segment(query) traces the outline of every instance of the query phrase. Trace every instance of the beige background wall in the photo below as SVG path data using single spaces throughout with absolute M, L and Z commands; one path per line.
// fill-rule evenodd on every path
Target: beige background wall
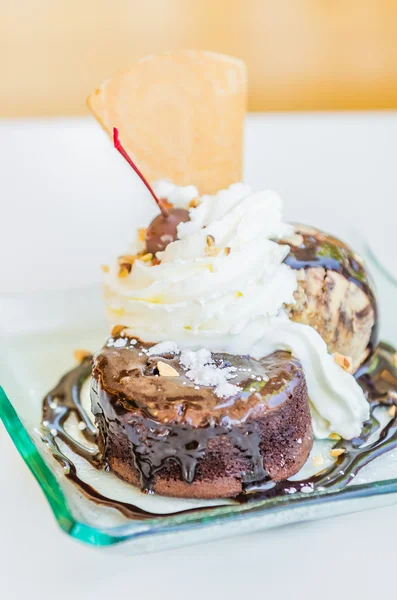
M 223 52 L 242 57 L 248 64 L 250 80 L 250 110 L 372 108 L 397 107 L 397 0 L 0 0 L 0 116 L 83 114 L 85 110 L 85 96 L 102 81 L 116 71 L 127 68 L 136 59 L 149 53 L 181 47 L 198 47 Z

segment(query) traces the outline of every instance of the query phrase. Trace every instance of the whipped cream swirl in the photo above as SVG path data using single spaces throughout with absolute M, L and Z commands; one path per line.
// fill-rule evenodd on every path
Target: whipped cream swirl
M 284 314 L 283 305 L 293 303 L 297 283 L 296 272 L 283 263 L 290 247 L 273 241 L 293 234 L 293 228 L 282 220 L 282 201 L 272 190 L 253 193 L 248 185 L 237 183 L 213 196 L 202 196 L 198 208 L 190 208 L 190 221 L 178 225 L 178 240 L 169 244 L 163 252 L 157 254 L 160 264 L 153 266 L 137 259 L 127 277 L 120 278 L 118 264 L 111 266 L 104 279 L 107 310 L 112 323 L 128 326 L 131 334 L 147 342 L 174 341 L 181 348 L 194 350 L 205 348 L 213 352 L 227 352 L 233 354 L 249 354 L 255 358 L 260 358 L 278 349 L 288 349 L 301 361 L 306 378 L 312 409 L 315 437 L 326 437 L 332 432 L 348 439 L 359 434 L 363 422 L 368 416 L 368 404 L 361 389 L 353 377 L 336 364 L 321 337 L 312 327 L 293 322 Z M 194 186 L 180 188 L 164 181 L 156 186 L 157 193 L 179 206 L 187 206 L 190 199 L 199 196 Z M 128 253 L 139 249 L 136 244 Z

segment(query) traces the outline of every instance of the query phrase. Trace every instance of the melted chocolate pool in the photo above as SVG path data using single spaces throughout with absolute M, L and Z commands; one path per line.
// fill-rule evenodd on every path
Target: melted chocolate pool
M 339 489 L 345 487 L 358 473 L 367 464 L 384 453 L 397 448 L 397 417 L 393 416 L 388 424 L 382 429 L 373 412 L 378 406 L 388 406 L 393 407 L 397 405 L 397 370 L 395 362 L 396 349 L 382 342 L 376 350 L 356 374 L 357 381 L 366 393 L 371 407 L 371 416 L 368 422 L 364 424 L 362 435 L 350 441 L 342 440 L 336 442 L 334 448 L 342 448 L 346 451 L 338 457 L 333 465 L 322 472 L 306 480 L 276 482 L 266 479 L 259 486 L 247 484 L 245 492 L 235 499 L 241 503 L 254 502 L 261 499 L 291 493 L 291 488 L 297 491 L 309 485 L 314 491 L 329 488 Z M 61 439 L 76 453 L 82 456 L 97 468 L 102 468 L 101 458 L 98 450 L 90 450 L 72 438 L 65 430 L 65 422 L 73 413 L 81 424 L 82 433 L 88 442 L 96 442 L 96 429 L 81 405 L 80 396 L 82 384 L 91 374 L 91 359 L 87 358 L 83 363 L 66 374 L 52 391 L 44 398 L 42 427 L 43 433 L 43 441 L 48 445 L 54 456 L 64 467 L 66 476 L 91 500 L 99 504 L 115 508 L 128 517 L 136 519 L 152 518 L 158 516 L 134 506 L 104 497 L 78 477 L 74 465 L 58 448 L 57 438 Z M 364 446 L 373 433 L 377 433 L 377 440 Z

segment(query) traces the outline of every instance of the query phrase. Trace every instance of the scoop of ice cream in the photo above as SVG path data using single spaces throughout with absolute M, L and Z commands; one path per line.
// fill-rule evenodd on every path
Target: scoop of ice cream
M 347 358 L 347 363 L 354 372 L 367 357 L 371 346 L 376 346 L 376 302 L 370 279 L 361 260 L 345 243 L 314 228 L 298 225 L 294 234 L 282 241 L 290 244 L 290 252 L 285 262 L 297 271 L 298 287 L 295 293 L 295 303 L 288 305 L 287 312 L 292 320 L 312 326 L 326 342 L 330 353 L 337 353 Z
M 292 305 L 298 285 L 296 269 L 285 263 L 290 250 L 288 245 L 276 242 L 292 235 L 295 229 L 282 220 L 282 200 L 272 191 L 253 193 L 247 184 L 235 184 L 213 196 L 203 196 L 198 206 L 189 210 L 190 220 L 178 225 L 178 238 L 155 256 L 160 263 L 154 265 L 143 261 L 136 260 L 127 276 L 120 278 L 118 264 L 111 266 L 104 279 L 107 310 L 112 323 L 129 327 L 129 334 L 147 342 L 175 341 L 181 349 L 197 350 L 205 348 L 212 352 L 226 352 L 238 355 L 249 355 L 259 359 L 278 350 L 288 350 L 302 362 L 313 409 L 313 426 L 316 437 L 325 437 L 334 431 L 348 439 L 360 434 L 363 421 L 368 417 L 368 405 L 361 389 L 352 376 L 336 364 L 321 336 L 313 327 L 290 320 L 283 307 Z

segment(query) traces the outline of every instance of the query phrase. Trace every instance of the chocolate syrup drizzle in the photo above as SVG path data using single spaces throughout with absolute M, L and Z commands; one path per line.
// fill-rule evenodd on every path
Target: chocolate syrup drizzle
M 91 389 L 93 409 L 93 414 L 97 417 L 103 413 L 103 406 L 107 405 L 106 416 L 101 419 L 101 423 L 111 423 L 112 431 L 120 430 L 120 436 L 124 436 L 127 430 L 128 439 L 135 466 L 140 475 L 140 483 L 142 491 L 151 494 L 155 474 L 164 467 L 167 462 L 174 461 L 179 467 L 183 481 L 193 483 L 196 473 L 196 469 L 206 450 L 208 442 L 216 437 L 227 436 L 234 447 L 239 449 L 243 457 L 247 458 L 251 468 L 246 475 L 246 481 L 256 481 L 265 479 L 268 475 L 264 467 L 262 458 L 259 448 L 260 439 L 255 429 L 255 424 L 248 425 L 244 430 L 222 426 L 208 426 L 196 429 L 182 425 L 175 427 L 160 424 L 151 418 L 139 418 L 139 426 L 124 423 L 119 425 L 116 413 L 106 393 L 93 386 Z M 145 441 L 141 440 L 143 429 L 146 433 Z M 107 468 L 105 447 L 103 454 L 106 469 Z
M 89 443 L 97 443 L 97 430 L 81 404 L 81 389 L 85 381 L 91 376 L 92 366 L 92 356 L 87 356 L 82 363 L 65 374 L 54 388 L 44 397 L 43 404 L 42 440 L 47 445 L 55 459 L 62 465 L 66 477 L 89 499 L 100 505 L 117 509 L 126 517 L 138 520 L 163 516 L 160 514 L 150 513 L 134 505 L 108 498 L 101 494 L 91 486 L 78 477 L 75 465 L 65 454 L 61 452 L 57 443 L 57 437 L 67 444 L 72 451 L 89 461 L 94 468 L 102 468 L 103 464 L 98 448 L 91 450 L 70 436 L 65 429 L 65 423 L 71 415 L 75 416 L 80 424 L 83 424 L 81 428 L 82 434 Z
M 206 458 L 211 457 L 216 461 L 219 448 L 229 464 L 229 475 L 235 468 L 246 483 L 265 479 L 268 474 L 264 467 L 261 448 L 263 435 L 261 417 L 272 408 L 280 405 L 283 412 L 286 404 L 292 404 L 292 411 L 301 410 L 293 425 L 286 419 L 280 421 L 277 411 L 268 417 L 269 432 L 273 426 L 283 439 L 293 435 L 306 439 L 309 432 L 310 413 L 306 400 L 300 405 L 304 380 L 300 363 L 287 352 L 279 351 L 260 360 L 249 357 L 215 353 L 211 356 L 215 364 L 235 368 L 233 381 L 237 390 L 231 398 L 225 400 L 218 397 L 210 386 L 197 387 L 183 372 L 178 356 L 172 354 L 148 355 L 151 345 L 134 339 L 131 347 L 127 338 L 112 338 L 95 358 L 91 384 L 91 409 L 99 430 L 98 443 L 105 461 L 124 461 L 124 457 L 132 457 L 135 469 L 139 473 L 141 488 L 150 493 L 154 486 L 157 472 L 161 470 L 161 476 L 177 480 L 181 477 L 186 483 L 213 478 L 214 468 Z M 177 373 L 178 377 L 159 377 L 157 364 L 160 359 Z M 274 463 L 280 460 L 276 448 L 267 453 L 266 467 L 274 474 Z M 290 455 L 286 452 L 284 459 L 289 461 Z
M 298 481 L 268 482 L 257 488 L 246 489 L 247 494 L 238 498 L 242 502 L 250 502 L 265 497 L 273 497 L 289 493 L 292 487 L 297 491 L 310 485 L 315 492 L 328 488 L 339 489 L 347 486 L 360 471 L 364 467 L 372 461 L 385 453 L 397 448 L 397 416 L 393 416 L 385 427 L 381 428 L 375 412 L 378 407 L 397 407 L 397 368 L 395 362 L 396 350 L 388 344 L 381 342 L 376 350 L 361 368 L 355 373 L 355 378 L 364 391 L 370 405 L 370 419 L 364 423 L 360 436 L 350 440 L 341 439 L 334 445 L 332 449 L 343 449 L 344 453 L 340 455 L 332 466 L 317 474 L 305 480 Z M 374 434 L 378 434 L 376 440 L 368 444 L 369 440 Z
M 193 482 L 196 467 L 204 453 L 209 438 L 218 435 L 225 435 L 226 431 L 232 442 L 251 461 L 252 469 L 251 475 L 244 483 L 244 493 L 239 495 L 235 500 L 241 503 L 249 503 L 298 491 L 308 486 L 314 491 L 330 488 L 341 489 L 350 483 L 363 467 L 379 456 L 397 447 L 397 417 L 392 415 L 389 423 L 382 429 L 374 413 L 379 406 L 397 406 L 397 370 L 395 362 L 396 350 L 383 342 L 378 345 L 377 306 L 372 284 L 362 263 L 353 251 L 341 241 L 330 236 L 303 226 L 297 226 L 297 233 L 302 236 L 301 243 L 296 246 L 287 241 L 290 246 L 290 252 L 284 262 L 294 269 L 319 267 L 340 273 L 363 290 L 371 302 L 375 316 L 375 324 L 372 330 L 367 361 L 354 375 L 365 393 L 370 404 L 370 419 L 364 425 L 360 436 L 350 441 L 342 439 L 335 443 L 334 448 L 344 450 L 332 466 L 305 480 L 273 482 L 264 469 L 255 430 L 244 436 L 239 431 L 219 426 L 209 426 L 207 436 L 203 427 L 195 439 L 184 435 L 183 426 L 179 426 L 180 434 L 174 437 L 166 435 L 167 453 L 180 467 L 183 480 Z M 72 481 L 86 497 L 102 505 L 113 507 L 129 518 L 140 519 L 160 517 L 135 506 L 107 498 L 98 492 L 79 478 L 74 465 L 60 450 L 57 443 L 57 437 L 97 468 L 108 468 L 103 459 L 107 449 L 96 447 L 92 449 L 83 445 L 70 436 L 65 429 L 65 423 L 72 414 L 78 419 L 82 433 L 88 442 L 96 444 L 101 437 L 80 403 L 80 393 L 84 381 L 90 377 L 92 368 L 92 357 L 87 357 L 80 365 L 66 374 L 43 401 L 43 441 L 48 445 L 56 460 L 62 464 L 66 477 Z M 150 491 L 152 477 L 164 464 L 151 449 L 150 444 L 142 444 L 131 426 L 128 436 L 132 445 L 135 464 L 141 476 L 143 490 Z M 92 387 L 93 412 L 99 414 L 104 403 L 95 401 L 95 397 L 102 392 Z M 157 425 L 150 414 L 142 422 L 144 427 L 152 428 Z M 117 423 L 116 415 L 106 415 L 108 422 Z M 375 442 L 367 443 L 373 434 L 377 434 Z M 158 441 L 158 431 L 152 436 Z
M 315 491 L 329 488 L 340 489 L 349 484 L 364 466 L 383 454 L 397 448 L 397 417 L 393 416 L 388 424 L 381 429 L 374 410 L 380 406 L 397 406 L 397 368 L 395 364 L 396 350 L 388 344 L 380 343 L 377 349 L 355 375 L 358 382 L 366 394 L 371 408 L 371 417 L 364 425 L 360 436 L 350 441 L 341 439 L 335 443 L 334 448 L 342 448 L 346 451 L 337 458 L 332 466 L 305 480 L 276 482 L 266 479 L 260 484 L 247 484 L 244 493 L 239 495 L 235 500 L 240 503 L 251 503 L 268 498 L 291 493 L 291 488 L 297 491 L 309 486 Z M 73 482 L 86 497 L 99 504 L 117 509 L 128 518 L 143 519 L 162 516 L 148 512 L 133 505 L 107 498 L 79 478 L 72 461 L 61 452 L 57 443 L 57 437 L 65 442 L 73 451 L 86 459 L 96 468 L 101 468 L 101 458 L 98 450 L 90 450 L 70 436 L 65 430 L 65 422 L 73 413 L 82 425 L 82 433 L 89 443 L 95 442 L 97 438 L 96 430 L 80 401 L 80 394 L 83 383 L 91 374 L 91 358 L 86 358 L 82 364 L 68 372 L 44 399 L 42 429 L 44 442 L 48 445 L 56 460 L 62 464 L 67 478 Z M 368 444 L 368 439 L 376 433 L 378 439 Z

